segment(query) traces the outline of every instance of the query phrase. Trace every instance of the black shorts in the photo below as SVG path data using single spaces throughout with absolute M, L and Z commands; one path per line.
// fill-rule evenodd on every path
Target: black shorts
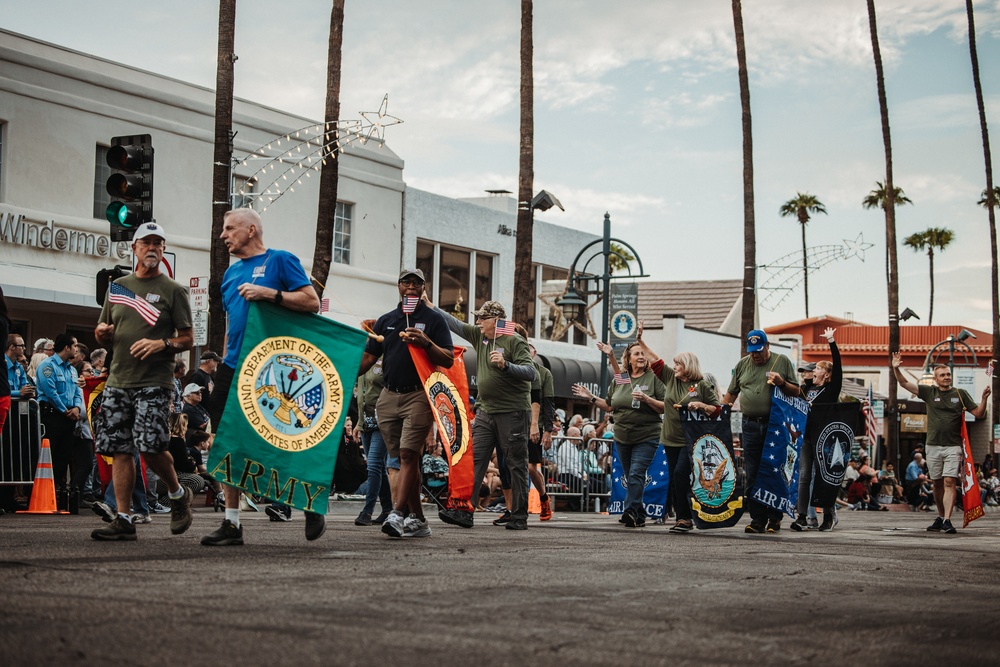
M 529 438 L 528 447 L 528 464 L 542 464 L 543 460 L 542 447 L 541 442 L 537 443 L 532 443 Z
M 231 385 L 235 375 L 235 369 L 231 368 L 225 364 L 220 363 L 217 369 L 214 386 L 210 403 L 210 415 L 213 432 L 217 432 L 220 425 Z

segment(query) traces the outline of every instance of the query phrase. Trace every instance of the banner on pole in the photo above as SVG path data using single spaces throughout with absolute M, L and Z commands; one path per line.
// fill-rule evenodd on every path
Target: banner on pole
M 810 403 L 800 398 L 786 396 L 777 386 L 773 388 L 770 417 L 762 455 L 755 484 L 750 494 L 753 499 L 761 504 L 794 517 L 797 499 L 798 463 Z
M 861 403 L 813 404 L 809 412 L 805 445 L 814 448 L 813 488 L 810 504 L 816 507 L 831 507 L 835 505 L 837 496 L 846 471 L 851 453 L 851 446 L 860 427 L 861 417 L 860 413 Z
M 730 406 L 725 405 L 712 418 L 696 411 L 680 410 L 680 417 L 692 463 L 690 501 L 694 523 L 700 529 L 732 527 L 739 522 L 744 510 L 744 484 L 742 470 L 737 469 L 732 439 Z

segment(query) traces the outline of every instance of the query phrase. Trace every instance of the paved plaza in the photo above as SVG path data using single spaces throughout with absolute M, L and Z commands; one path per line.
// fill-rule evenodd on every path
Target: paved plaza
M 842 512 L 837 531 L 746 536 L 740 528 L 676 535 L 659 526 L 628 530 L 607 515 L 560 513 L 545 525 L 532 516 L 526 533 L 489 526 L 495 514 L 476 514 L 479 525 L 468 531 L 431 519 L 432 538 L 391 541 L 375 527 L 354 527 L 359 502 L 331 502 L 328 532 L 317 542 L 305 542 L 301 512 L 291 523 L 272 523 L 265 515 L 243 512 L 246 546 L 222 548 L 201 547 L 199 538 L 217 527 L 222 515 L 199 506 L 190 532 L 171 537 L 166 515 L 139 527 L 135 543 L 98 543 L 88 537 L 101 522 L 94 516 L 0 516 L 0 663 L 7 665 L 215 664 L 262 665 L 491 665 L 668 664 L 672 665 L 869 664 L 983 664 L 996 658 L 1000 643 L 995 627 L 1000 545 L 1000 512 L 993 512 L 953 537 L 924 531 L 933 515 L 903 512 Z

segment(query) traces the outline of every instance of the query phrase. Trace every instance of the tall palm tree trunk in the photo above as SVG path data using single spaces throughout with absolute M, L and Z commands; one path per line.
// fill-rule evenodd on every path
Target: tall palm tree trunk
M 993 326 L 992 355 L 994 366 L 992 382 L 992 425 L 996 426 L 1000 421 L 1000 271 L 998 271 L 998 248 L 995 212 L 998 203 L 995 197 L 995 188 L 993 180 L 989 138 L 980 76 L 975 34 L 974 13 L 972 0 L 966 0 L 967 15 L 969 28 L 969 39 L 972 70 L 980 121 L 984 154 L 986 178 L 987 207 L 991 241 L 992 293 L 992 318 Z
M 802 261 L 803 269 L 804 291 L 805 317 L 809 319 L 809 301 L 808 296 L 809 292 L 808 281 L 808 266 L 807 257 L 806 234 L 805 224 L 800 224 L 802 240 L 802 250 L 803 256 Z
M 742 117 L 743 149 L 744 223 L 744 261 L 741 321 L 742 340 L 741 345 L 742 354 L 746 354 L 746 333 L 755 327 L 756 258 L 754 204 L 751 113 L 749 88 L 741 4 L 741 0 L 732 0 L 732 7 L 737 55 Z
M 867 5 L 875 68 L 885 156 L 886 170 L 885 190 L 886 194 L 885 208 L 887 260 L 888 266 L 888 323 L 889 333 L 887 367 L 891 368 L 891 354 L 899 349 L 900 340 L 898 298 L 898 274 L 895 217 L 895 192 L 892 176 L 892 160 L 891 139 L 882 62 L 879 45 L 874 0 L 867 0 Z M 887 435 L 887 455 L 890 461 L 894 461 L 897 468 L 900 464 L 900 453 L 898 447 L 898 385 L 891 371 L 889 377 L 887 416 L 889 420 L 889 427 L 886 431 Z
M 933 318 L 934 296 L 935 285 L 934 280 L 934 254 L 933 247 L 929 247 L 928 252 L 930 272 L 930 300 L 929 307 L 928 326 L 932 325 Z
M 337 201 L 340 155 L 335 146 L 339 127 L 340 107 L 339 100 L 341 81 L 344 11 L 344 0 L 334 0 L 331 12 L 328 50 L 327 87 L 324 117 L 325 125 L 324 144 L 329 147 L 334 147 L 330 154 L 330 159 L 325 160 L 321 167 L 315 245 L 312 266 L 312 275 L 320 297 L 324 293 L 328 280 L 331 263 Z
M 209 307 L 210 312 L 208 344 L 211 349 L 220 351 L 224 349 L 226 323 L 221 292 L 221 283 L 225 272 L 229 266 L 229 253 L 220 239 L 224 214 L 230 209 L 230 201 L 232 145 L 232 118 L 234 81 L 236 0 L 219 0 L 219 18 L 214 142 L 212 201 L 212 229 L 211 233 Z
M 533 230 L 533 210 L 531 205 L 533 186 L 533 51 L 532 0 L 521 0 L 521 29 L 520 52 L 521 75 L 520 86 L 520 147 L 515 259 L 515 283 L 512 313 L 513 321 L 522 323 L 530 334 L 534 335 L 534 322 L 529 320 L 529 306 L 534 296 L 534 274 L 532 270 Z

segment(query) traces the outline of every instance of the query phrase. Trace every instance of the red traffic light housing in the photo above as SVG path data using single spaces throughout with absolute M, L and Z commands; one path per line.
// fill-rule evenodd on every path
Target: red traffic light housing
M 111 225 L 111 241 L 131 241 L 135 228 L 142 224 L 153 220 L 153 160 L 154 152 L 151 142 L 151 135 L 113 136 L 106 158 L 107 164 L 115 171 L 106 182 L 106 190 L 113 199 L 106 210 L 106 216 Z

